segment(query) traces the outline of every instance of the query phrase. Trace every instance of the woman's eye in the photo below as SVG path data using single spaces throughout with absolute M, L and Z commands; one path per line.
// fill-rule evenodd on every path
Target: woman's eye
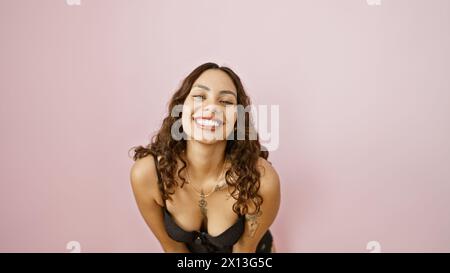
M 233 105 L 234 103 L 230 101 L 221 101 L 221 103 L 229 105 Z
M 204 99 L 204 96 L 202 95 L 193 95 L 192 97 L 196 100 L 200 100 Z

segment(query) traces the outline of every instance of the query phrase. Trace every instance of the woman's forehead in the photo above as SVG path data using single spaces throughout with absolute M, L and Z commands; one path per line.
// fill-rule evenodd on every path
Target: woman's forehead
M 211 70 L 206 71 L 201 74 L 193 84 L 192 89 L 203 89 L 207 91 L 214 91 L 219 92 L 225 90 L 232 91 L 230 92 L 236 93 L 236 88 L 232 80 L 228 74 L 220 70 Z

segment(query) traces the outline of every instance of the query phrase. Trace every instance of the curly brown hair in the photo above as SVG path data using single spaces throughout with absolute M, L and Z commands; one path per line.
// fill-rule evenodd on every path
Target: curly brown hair
M 183 172 L 187 165 L 185 160 L 180 155 L 186 150 L 186 139 L 177 140 L 173 139 L 171 132 L 172 125 L 180 118 L 171 116 L 172 109 L 177 105 L 182 105 L 189 94 L 193 84 L 200 75 L 205 71 L 209 69 L 218 69 L 226 73 L 232 80 L 236 88 L 237 94 L 237 104 L 246 107 L 251 104 L 238 75 L 229 68 L 212 63 L 205 63 L 194 69 L 183 81 L 181 85 L 172 97 L 168 105 L 168 115 L 164 119 L 162 125 L 157 134 L 152 137 L 150 142 L 146 147 L 140 146 L 133 147 L 129 150 L 134 150 L 133 160 L 135 161 L 150 154 L 160 157 L 157 165 L 163 182 L 160 186 L 162 193 L 163 200 L 171 199 L 170 195 L 174 193 L 178 183 L 174 176 L 177 175 L 182 182 L 181 189 L 187 181 Z M 226 183 L 233 188 L 231 195 L 236 201 L 233 206 L 233 212 L 238 213 L 247 214 L 249 211 L 248 201 L 254 202 L 255 210 L 253 213 L 258 213 L 263 202 L 263 198 L 258 193 L 260 186 L 260 179 L 261 175 L 257 167 L 259 157 L 267 159 L 269 155 L 268 151 L 262 147 L 259 141 L 259 136 L 257 133 L 255 141 L 248 138 L 251 131 L 256 132 L 249 112 L 237 113 L 245 116 L 245 139 L 237 138 L 237 131 L 233 130 L 234 138 L 227 140 L 225 151 L 225 158 L 231 162 L 231 167 L 226 171 L 225 176 Z M 177 158 L 181 161 L 183 165 L 177 172 Z

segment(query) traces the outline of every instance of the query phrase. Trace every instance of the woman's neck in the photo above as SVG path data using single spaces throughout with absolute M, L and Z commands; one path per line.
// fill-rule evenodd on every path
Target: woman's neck
M 189 176 L 195 184 L 200 186 L 208 181 L 212 178 L 214 179 L 218 177 L 222 171 L 225 157 L 226 141 L 222 141 L 215 144 L 204 144 L 194 140 L 188 140 L 186 146 L 186 157 L 189 170 Z

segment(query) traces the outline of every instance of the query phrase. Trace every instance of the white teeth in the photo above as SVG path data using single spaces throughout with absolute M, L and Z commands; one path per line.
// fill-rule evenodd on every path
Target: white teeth
M 206 119 L 202 119 L 198 118 L 200 119 L 195 119 L 196 123 L 200 125 L 207 126 L 216 126 L 216 127 L 220 125 L 220 123 L 219 122 L 215 120 Z

